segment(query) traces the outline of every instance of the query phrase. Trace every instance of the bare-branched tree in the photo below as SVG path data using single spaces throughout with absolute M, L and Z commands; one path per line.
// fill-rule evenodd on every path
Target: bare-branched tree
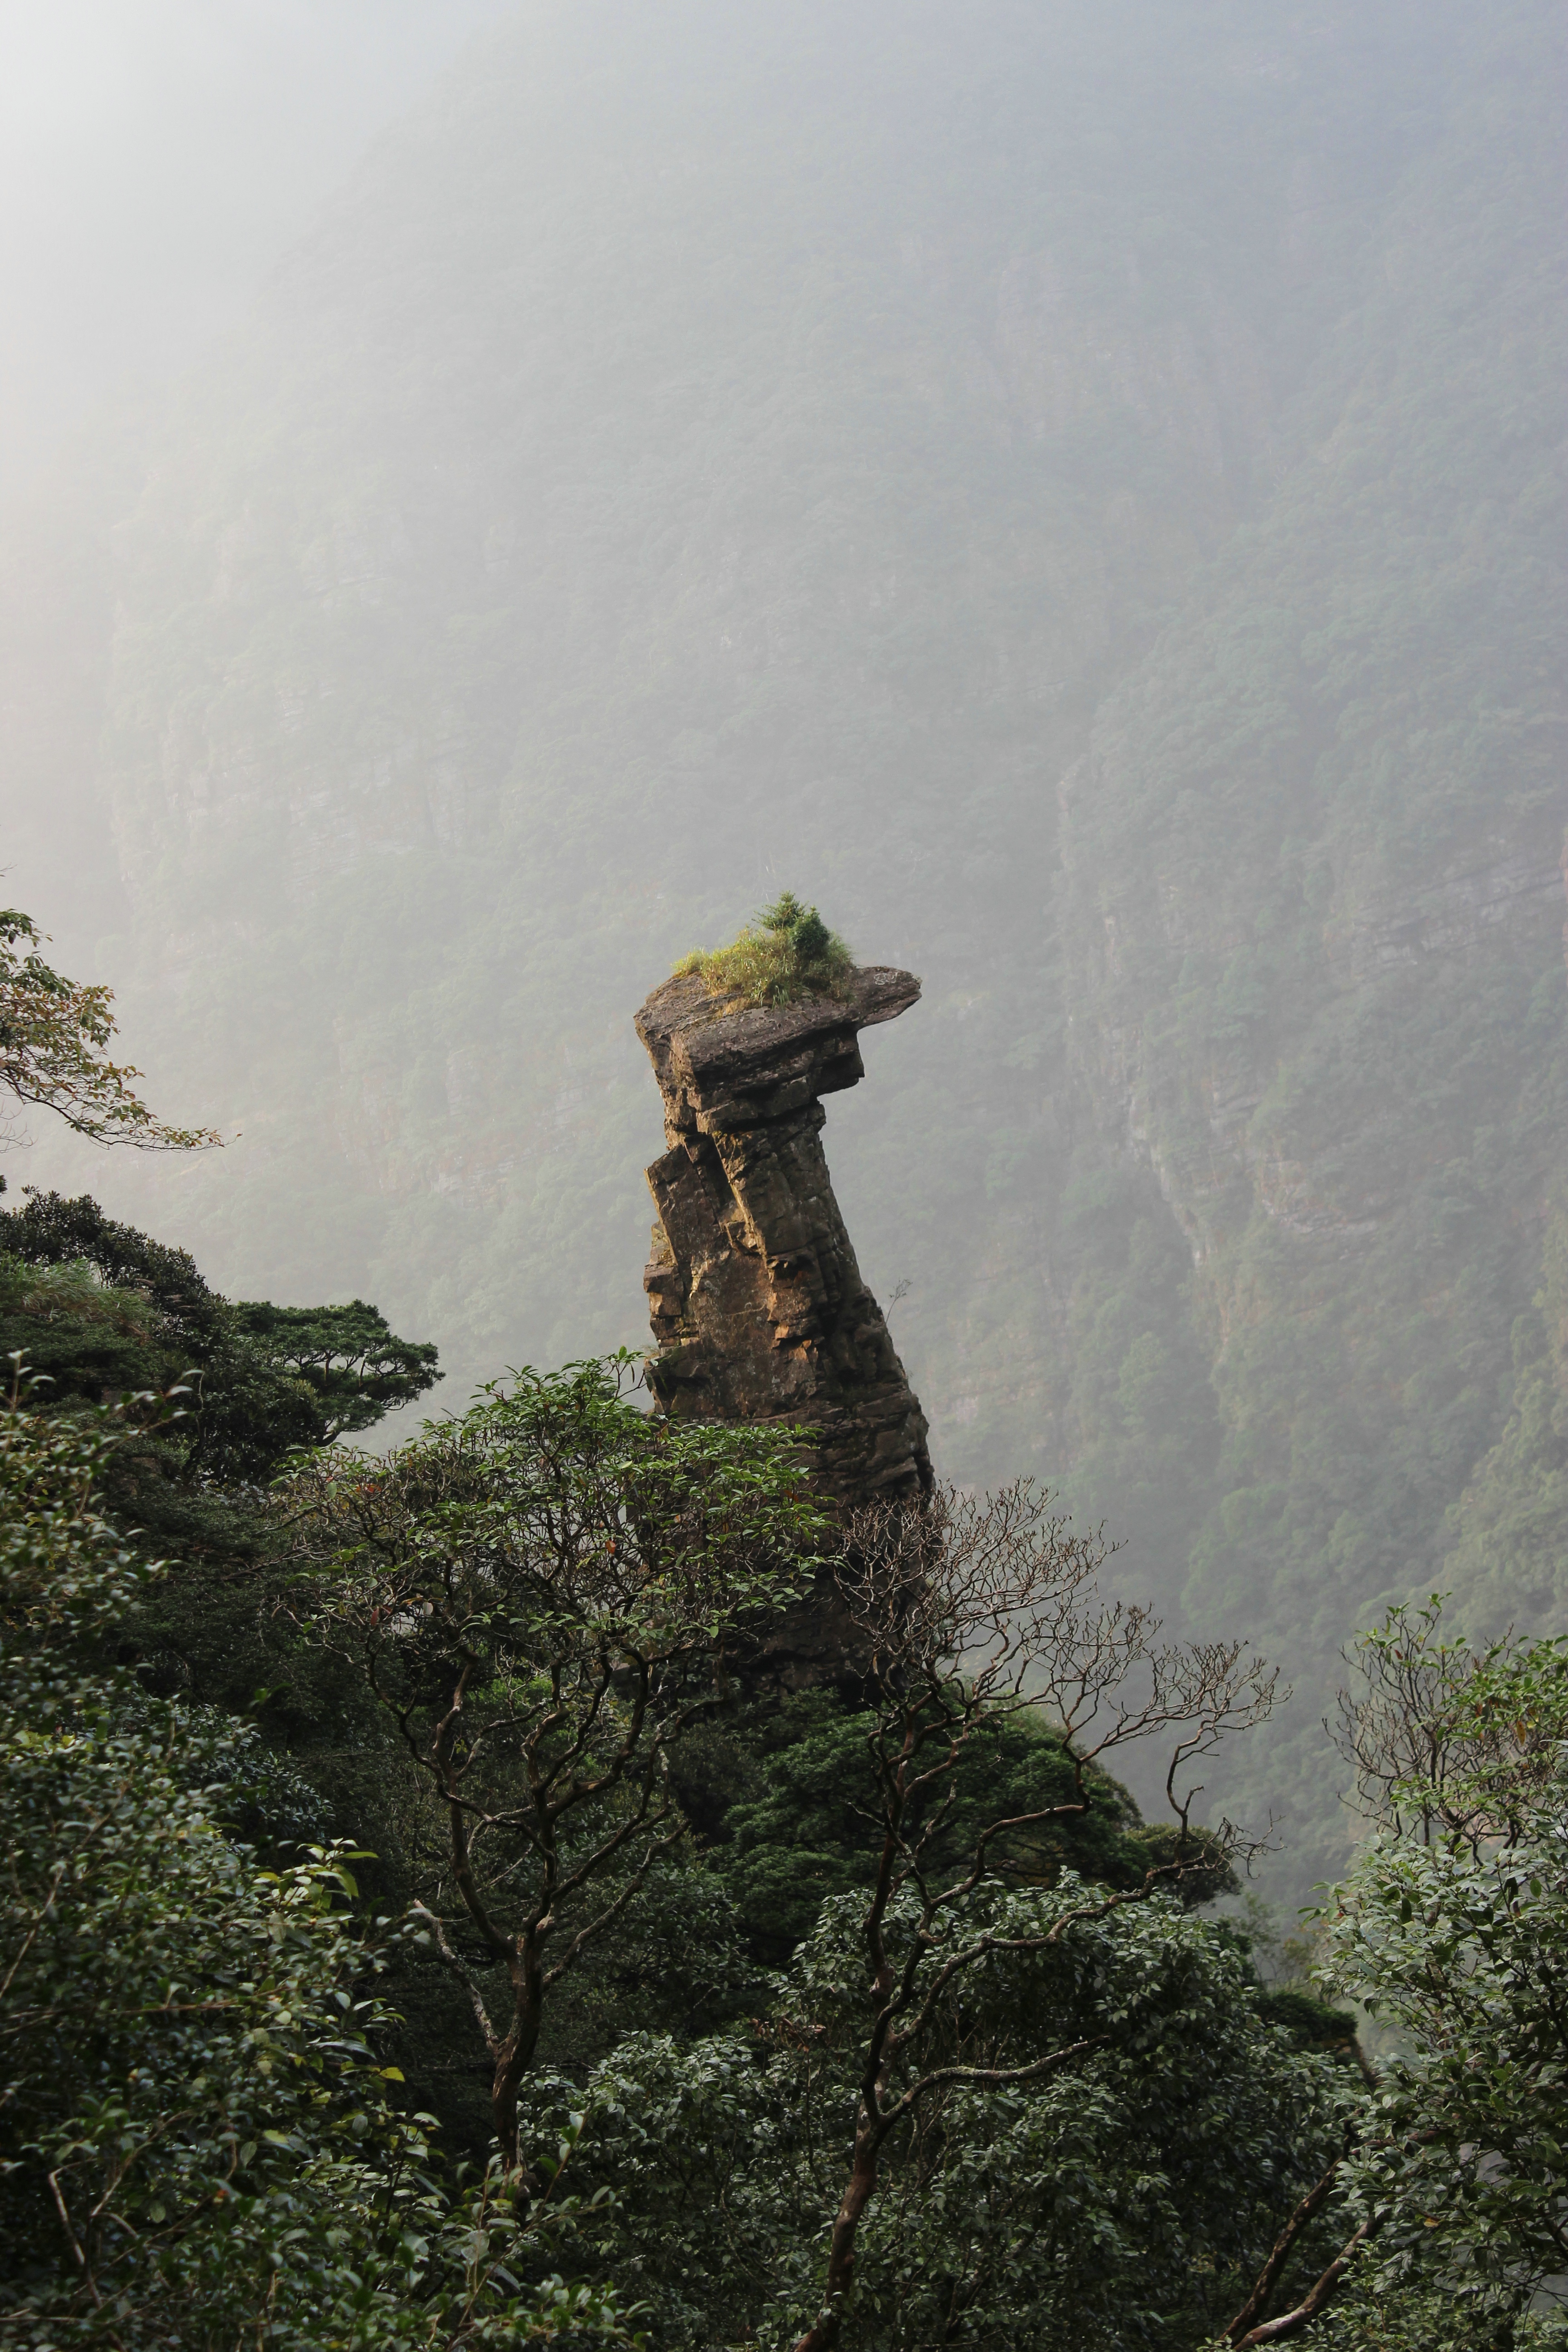
M 1434 1593 L 1422 1607 L 1396 1606 L 1344 1654 L 1355 1680 L 1339 1693 L 1335 1719 L 1324 1725 L 1355 1775 L 1354 1803 L 1366 1818 L 1399 1834 L 1479 1850 L 1489 1840 L 1518 1841 L 1527 1818 L 1558 1772 L 1568 1727 L 1568 1641 L 1526 1642 L 1510 1632 L 1477 1648 L 1442 1628 L 1442 1596 Z
M 1149 1611 L 1104 1600 L 1098 1582 L 1108 1552 L 1100 1536 L 1079 1534 L 1026 1480 L 979 1500 L 940 1487 L 924 1510 L 866 1509 L 851 1519 L 834 1572 L 866 1660 L 871 1700 L 866 1738 L 879 1798 L 868 1828 L 878 1847 L 877 1874 L 859 1931 L 868 2001 L 850 2162 L 831 2232 L 820 2310 L 796 2352 L 826 2352 L 839 2341 L 853 2289 L 858 2236 L 889 2140 L 945 2088 L 1022 2085 L 1070 2067 L 1097 2043 L 1068 2039 L 1019 2064 L 976 2063 L 965 2053 L 965 1989 L 994 1957 L 1047 1951 L 1086 1924 L 1166 1888 L 1208 1891 L 1245 1849 L 1234 1827 L 1205 1832 L 1194 1823 L 1195 1769 L 1224 1737 L 1262 1721 L 1273 1705 L 1277 1675 L 1240 1643 L 1169 1645 Z M 1091 1769 L 1132 1743 L 1163 1740 L 1172 1832 L 1139 1884 L 1118 1889 L 1089 1887 L 1035 1932 L 1021 1930 L 987 1901 L 1019 1839 L 1100 1802 Z M 952 1837 L 960 1760 L 1007 1718 L 1029 1712 L 1047 1725 L 1071 1767 L 1071 1794 L 1032 1814 L 1001 1814 L 971 1829 L 955 1864 Z

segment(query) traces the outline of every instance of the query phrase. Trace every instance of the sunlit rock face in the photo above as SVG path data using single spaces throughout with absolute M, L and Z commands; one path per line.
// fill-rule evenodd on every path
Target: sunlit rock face
M 809 1423 L 818 1433 L 812 1463 L 819 1488 L 839 1505 L 916 1498 L 931 1487 L 926 1423 L 894 1349 L 882 1311 L 863 1280 L 834 1193 L 822 1147 L 823 1096 L 852 1086 L 864 1076 L 858 1033 L 905 1012 L 920 996 L 920 982 L 906 971 L 873 966 L 856 971 L 847 1000 L 820 998 L 776 1009 L 721 1009 L 699 976 L 677 977 L 652 992 L 636 1019 L 662 1090 L 668 1151 L 646 1171 L 658 1213 L 646 1276 L 656 1345 L 648 1381 L 662 1410 L 680 1417 Z

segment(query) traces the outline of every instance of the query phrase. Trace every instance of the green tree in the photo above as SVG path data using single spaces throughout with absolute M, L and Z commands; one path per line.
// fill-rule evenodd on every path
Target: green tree
M 710 1865 L 733 1896 L 742 1930 L 759 1959 L 778 1968 L 813 1930 L 825 1900 L 874 1885 L 879 1857 L 867 1834 L 880 1801 L 876 1757 L 880 1721 L 858 1694 L 823 1690 L 795 1695 L 744 1727 L 746 1738 L 726 1740 L 731 1773 L 754 1784 L 722 1812 Z M 1150 1866 L 1168 1858 L 1169 1832 L 1143 1822 L 1129 1792 L 1099 1767 L 1085 1767 L 1080 1804 L 1077 1764 L 1049 1725 L 1034 1714 L 1002 1708 L 978 1721 L 956 1757 L 929 1866 L 953 1870 L 988 1822 L 1002 1816 L 1026 1824 L 994 1842 L 991 1864 L 998 1877 L 1012 1885 L 1048 1883 L 1065 1865 L 1090 1883 L 1121 1886 L 1141 1884 Z M 1214 1879 L 1195 1883 L 1186 1890 L 1193 1900 L 1205 1900 L 1217 1890 Z
M 1358 2002 L 1389 2039 L 1345 2152 L 1331 2165 L 1288 2229 L 1224 2340 L 1236 2345 L 1272 2342 L 1311 2327 L 1328 2339 L 1414 2347 L 1433 2342 L 1492 2347 L 1543 2340 L 1568 2315 L 1531 2314 L 1547 2283 L 1568 2269 L 1568 1643 L 1501 1638 L 1477 1651 L 1446 1633 L 1436 1596 L 1422 1609 L 1396 1608 L 1355 1645 L 1356 1683 L 1342 1696 L 1338 1735 L 1372 1831 L 1352 1874 L 1321 1908 L 1324 1986 Z M 1327 2264 L 1283 2294 L 1298 2231 L 1321 2211 L 1334 2216 L 1342 2242 Z
M 186 1386 L 180 1420 L 160 1431 L 164 1459 L 176 1461 L 185 1484 L 229 1485 L 266 1479 L 295 1446 L 318 1446 L 366 1429 L 388 1411 L 425 1393 L 438 1377 L 437 1348 L 399 1339 L 366 1302 L 299 1308 L 227 1300 L 211 1289 L 187 1252 L 161 1243 L 110 1217 L 91 1199 L 28 1191 L 22 1209 L 0 1213 L 0 1338 L 24 1352 L 31 1370 L 47 1374 L 58 1402 L 103 1401 L 123 1391 Z
M 1395 1605 L 1380 1624 L 1363 1634 L 1349 1655 L 1357 1681 L 1339 1695 L 1336 1744 L 1355 1772 L 1355 1801 L 1365 1820 L 1394 1835 L 1478 1854 L 1485 1848 L 1514 1846 L 1559 1779 L 1568 1727 L 1568 1636 L 1535 1643 L 1508 1633 L 1475 1648 L 1464 1635 L 1448 1636 L 1444 1624 L 1444 1596 L 1435 1594 L 1422 1606 Z
M 868 1748 L 878 1790 L 868 1826 L 878 1870 L 858 1923 L 860 2011 L 853 2141 L 828 2238 L 818 2306 L 799 2337 L 797 2352 L 829 2352 L 839 2343 L 856 2285 L 860 2224 L 879 2191 L 887 2147 L 942 2092 L 1004 2093 L 1074 2069 L 1097 2044 L 1074 2016 L 1047 2007 L 1036 2052 L 972 2052 L 964 2030 L 971 1986 L 999 1953 L 1047 1958 L 1083 1927 L 1188 1879 L 1210 1887 L 1239 1842 L 1228 1827 L 1214 1839 L 1196 1834 L 1190 1815 L 1196 1791 L 1177 1781 L 1226 1735 L 1268 1717 L 1277 1679 L 1237 1643 L 1172 1649 L 1147 1612 L 1105 1601 L 1097 1586 L 1106 1547 L 1050 1511 L 1049 1498 L 1024 1481 L 984 1501 L 940 1488 L 931 1507 L 915 1515 L 875 1507 L 854 1514 L 837 1567 L 838 1591 L 865 1651 L 877 1702 Z M 1020 1837 L 1089 1812 L 1096 1801 L 1089 1773 L 1106 1755 L 1151 1738 L 1170 1742 L 1165 1780 L 1178 1834 L 1131 1886 L 1072 1891 L 1047 1920 L 996 1916 L 992 1892 Z M 1023 1814 L 1008 1812 L 1005 1785 L 971 1818 L 963 1842 L 945 1851 L 945 1834 L 959 1805 L 958 1759 L 1007 1716 L 1037 1716 L 1051 1727 L 1071 1771 L 1069 1789 L 1037 1792 Z
M 138 1660 L 149 1685 L 229 1708 L 249 1708 L 258 1689 L 269 1690 L 272 1736 L 300 1747 L 339 1748 L 353 1708 L 281 1611 L 276 1526 L 267 1515 L 263 1487 L 292 1451 L 368 1428 L 385 1410 L 420 1396 L 438 1378 L 436 1347 L 403 1339 L 364 1302 L 301 1309 L 226 1300 L 207 1284 L 190 1255 L 109 1217 L 91 1198 L 28 1192 L 19 1208 L 0 1212 L 0 1353 L 17 1357 L 40 1381 L 32 1391 L 36 1410 L 90 1419 L 103 1402 L 179 1391 L 173 1406 L 132 1407 L 102 1470 L 104 1508 L 172 1563 L 136 1616 L 104 1637 Z M 356 1762 L 343 1752 L 330 1766 L 334 1795 L 367 1828 Z
M 126 1142 L 142 1149 L 190 1150 L 221 1144 L 214 1130 L 175 1129 L 159 1120 L 133 1090 L 141 1071 L 110 1057 L 116 1026 L 111 1011 L 112 992 L 105 984 L 75 982 L 55 971 L 37 952 L 45 939 L 30 918 L 15 908 L 0 910 L 0 1086 L 19 1103 L 47 1108 L 77 1133 L 100 1143 Z
M 1445 2341 L 1514 2325 L 1568 2265 L 1568 1790 L 1559 1771 L 1556 1788 L 1522 1809 L 1515 1835 L 1482 1844 L 1379 1834 L 1364 1853 L 1328 1920 L 1327 1981 L 1360 2003 L 1394 2039 L 1367 2119 L 1343 2170 L 1343 2197 L 1353 2225 L 1347 2247 L 1365 2249 L 1355 2297 L 1430 2326 L 1434 2311 L 1446 2311 Z
M 404 1832 L 426 1929 L 445 1966 L 465 1989 L 491 2066 L 494 2131 L 509 2169 L 520 2163 L 519 2094 L 535 2058 L 550 1994 L 617 1924 L 687 1834 L 669 1770 L 670 1748 L 725 1697 L 728 1668 L 757 1613 L 784 1598 L 798 1553 L 819 1538 L 824 1522 L 802 1488 L 791 1433 L 672 1423 L 637 1412 L 626 1397 L 635 1369 L 626 1355 L 544 1375 L 528 1371 L 380 1462 L 342 1448 L 319 1455 L 279 1490 L 279 1507 L 295 1522 L 326 1641 L 353 1661 L 395 1727 L 413 1779 Z
M 1342 2067 L 1298 2049 L 1259 2013 L 1256 1981 L 1236 1941 L 1164 1893 L 1121 1905 L 1067 1872 L 1051 1889 L 979 1889 L 965 1906 L 964 1929 L 984 1949 L 948 1994 L 901 2088 L 922 2084 L 880 2147 L 878 2193 L 858 2223 L 854 2297 L 838 2312 L 839 2341 L 862 2352 L 921 2352 L 937 2343 L 991 2352 L 1062 2342 L 1081 2352 L 1197 2343 L 1214 2328 L 1297 2197 L 1340 2142 Z M 857 2119 L 873 2000 L 865 1988 L 865 1899 L 859 1895 L 833 1897 L 755 2024 L 683 2046 L 668 2037 L 633 2036 L 601 2066 L 589 2087 L 590 2118 L 580 2158 L 590 2178 L 615 2184 L 616 2206 L 593 2236 L 595 2257 L 648 2300 L 660 2343 L 688 2348 L 746 2342 L 784 2352 L 819 2322 L 824 2262 Z M 906 1894 L 883 1916 L 886 1943 L 902 1958 L 918 1948 L 920 1900 Z
M 261 2340 L 289 2352 L 527 2341 L 627 2341 L 611 2298 L 548 2275 L 520 2295 L 504 2262 L 519 2246 L 515 2215 L 497 2208 L 491 2182 L 456 2199 L 439 2186 L 421 2121 L 396 2114 L 374 2043 L 387 2021 L 374 1982 L 380 1963 L 354 1930 L 348 1853 L 317 1846 L 288 1868 L 268 1869 L 228 1829 L 247 1749 L 243 1728 L 151 1700 L 130 1675 L 92 1666 L 105 1628 L 121 1622 L 156 1580 L 100 1511 L 99 1482 L 121 1430 L 102 1416 L 91 1426 L 30 1414 L 15 1397 L 0 1414 L 0 2103 L 7 2126 L 0 2176 L 0 2344 L 42 2352 L 74 2345 L 189 2352 Z

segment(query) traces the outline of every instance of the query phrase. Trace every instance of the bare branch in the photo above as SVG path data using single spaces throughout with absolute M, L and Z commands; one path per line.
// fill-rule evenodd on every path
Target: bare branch
M 1339 2288 L 1357 2248 L 1375 2232 L 1376 2222 L 1371 2219 L 1361 2223 L 1302 2301 L 1288 2314 L 1258 2326 L 1234 2342 L 1240 2346 L 1277 2342 L 1297 2333 L 1320 2315 Z
M 1248 2297 L 1226 2332 L 1225 2341 L 1234 2346 L 1253 2340 L 1247 2332 L 1260 2320 L 1290 2253 L 1301 2233 L 1327 2200 L 1340 2175 L 1343 2158 L 1336 2158 L 1311 2189 L 1301 2199 L 1279 2235 Z
M 547 1990 L 566 1973 L 585 1948 L 616 1919 L 645 1883 L 655 1855 L 671 1847 L 684 1832 L 685 1823 L 679 1821 L 664 1838 L 651 1841 L 635 1874 L 604 1910 L 577 1932 L 559 1959 L 545 1973 L 543 1980 Z
M 442 1960 L 461 1983 L 467 1992 L 487 2049 L 493 2059 L 499 2055 L 501 2044 L 489 2015 L 479 1985 L 449 1942 L 443 1920 L 427 1906 L 416 1899 L 410 1907 L 412 1916 L 424 1919 L 427 1923 Z
M 58 2172 L 51 2171 L 46 2178 L 74 2260 L 87 2287 L 95 2310 L 101 2310 L 102 2304 L 92 2273 L 71 2222 L 68 2210 L 59 2182 Z
M 875 2129 L 875 2144 L 879 2147 L 898 2123 L 932 2089 L 956 2083 L 980 2084 L 989 2088 L 1001 2088 L 1039 2080 L 1077 2056 L 1105 2044 L 1108 2035 L 1087 2037 L 1061 2047 L 1035 2061 L 1012 2067 L 989 2068 L 957 2064 L 935 2067 L 923 2074 L 879 2119 Z

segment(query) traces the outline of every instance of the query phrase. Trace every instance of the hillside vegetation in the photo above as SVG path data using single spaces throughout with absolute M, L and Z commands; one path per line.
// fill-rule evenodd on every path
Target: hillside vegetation
M 202 1163 L 92 1171 L 106 1208 L 185 1246 L 233 1297 L 375 1297 L 397 1330 L 438 1342 L 457 1403 L 475 1379 L 641 1339 L 646 1161 L 660 1148 L 657 1098 L 629 1016 L 693 939 L 721 938 L 786 882 L 828 908 L 861 957 L 922 973 L 920 1013 L 867 1042 L 868 1085 L 832 1109 L 828 1155 L 868 1278 L 886 1299 L 945 1475 L 977 1485 L 1035 1472 L 1127 1544 L 1122 1577 L 1197 1633 L 1247 1631 L 1299 1693 L 1212 1800 L 1285 1817 L 1297 1883 L 1336 1864 L 1344 1832 L 1317 1721 L 1341 1643 L 1390 1598 L 1451 1581 L 1478 1624 L 1563 1620 L 1564 1094 L 1561 19 L 1544 0 L 1405 0 L 1262 12 L 1242 0 L 879 0 L 531 6 L 368 157 L 242 329 L 158 411 L 107 422 L 5 541 L 6 887 L 120 991 L 128 1044 L 174 1116 L 239 1136 Z M 83 1159 L 50 1145 L 32 1172 L 80 1192 Z

